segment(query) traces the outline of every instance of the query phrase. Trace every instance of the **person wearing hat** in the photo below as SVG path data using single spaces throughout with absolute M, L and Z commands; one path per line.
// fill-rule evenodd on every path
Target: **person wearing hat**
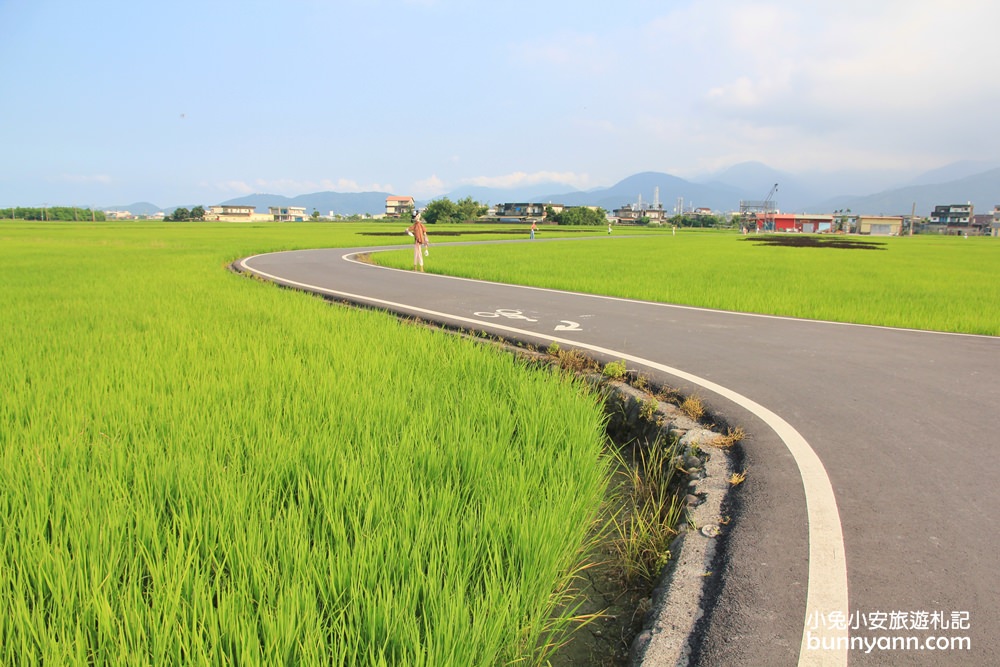
M 424 271 L 423 260 L 422 247 L 429 246 L 429 242 L 426 227 L 422 221 L 418 212 L 415 211 L 413 217 L 413 224 L 405 230 L 410 235 L 414 238 L 414 270 Z

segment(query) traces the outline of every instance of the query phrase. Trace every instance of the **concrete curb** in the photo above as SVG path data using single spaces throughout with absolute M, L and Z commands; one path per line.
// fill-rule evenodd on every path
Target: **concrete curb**
M 688 462 L 680 462 L 688 471 L 688 522 L 683 533 L 671 544 L 671 559 L 653 593 L 653 601 L 644 623 L 644 628 L 634 640 L 630 651 L 633 667 L 669 667 L 689 665 L 690 640 L 702 615 L 707 579 L 716 575 L 710 570 L 717 551 L 718 539 L 729 519 L 722 516 L 722 505 L 731 488 L 729 481 L 730 463 L 727 450 L 713 446 L 723 435 L 688 417 L 674 404 L 658 401 L 654 420 L 644 420 L 639 415 L 641 406 L 652 399 L 649 394 L 625 383 L 604 380 L 603 386 L 611 391 L 606 408 L 611 416 L 608 431 L 618 438 L 639 438 L 652 443 L 659 437 L 677 437 Z M 701 465 L 688 467 L 696 458 Z
M 671 544 L 671 552 L 675 556 L 654 592 L 648 627 L 638 635 L 633 645 L 634 665 L 645 667 L 688 666 L 691 648 L 690 640 L 704 611 L 704 595 L 707 579 L 713 577 L 712 564 L 717 552 L 718 538 L 728 522 L 721 514 L 722 504 L 730 488 L 728 480 L 729 467 L 728 458 L 722 450 L 713 449 L 706 458 L 703 478 L 692 483 L 691 492 L 702 499 L 698 505 L 689 509 L 690 527 Z

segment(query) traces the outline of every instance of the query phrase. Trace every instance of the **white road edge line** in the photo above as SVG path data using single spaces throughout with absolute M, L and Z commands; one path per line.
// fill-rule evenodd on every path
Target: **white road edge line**
M 802 667 L 817 665 L 847 665 L 849 639 L 847 630 L 836 631 L 824 626 L 823 638 L 832 649 L 809 649 L 806 629 L 812 620 L 825 617 L 831 612 L 849 613 L 846 559 L 842 528 L 834 492 L 823 463 L 802 435 L 779 415 L 745 396 L 701 377 L 651 360 L 598 346 L 478 319 L 470 318 L 331 289 L 287 279 L 249 267 L 246 263 L 261 254 L 239 260 L 239 265 L 246 271 L 281 284 L 401 310 L 546 340 L 588 350 L 653 368 L 704 388 L 744 408 L 762 420 L 777 434 L 792 455 L 799 470 L 806 500 L 809 544 L 807 598 L 798 665 Z

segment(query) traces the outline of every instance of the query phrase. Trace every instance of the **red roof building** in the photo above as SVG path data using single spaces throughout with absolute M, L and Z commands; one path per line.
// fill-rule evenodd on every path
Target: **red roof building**
M 391 195 L 386 197 L 386 217 L 394 218 L 398 218 L 405 214 L 410 214 L 415 208 L 415 202 L 412 196 L 395 196 Z

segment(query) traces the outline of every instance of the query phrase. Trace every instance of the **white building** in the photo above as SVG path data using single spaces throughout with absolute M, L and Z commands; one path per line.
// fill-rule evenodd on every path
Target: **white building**
M 269 207 L 269 214 L 274 221 L 284 222 L 295 221 L 303 221 L 307 219 L 306 210 L 304 207 Z
M 215 206 L 210 206 L 205 216 L 206 221 L 252 222 L 263 221 L 271 220 L 271 217 L 263 214 L 257 214 L 254 206 L 240 205 L 217 205 Z

